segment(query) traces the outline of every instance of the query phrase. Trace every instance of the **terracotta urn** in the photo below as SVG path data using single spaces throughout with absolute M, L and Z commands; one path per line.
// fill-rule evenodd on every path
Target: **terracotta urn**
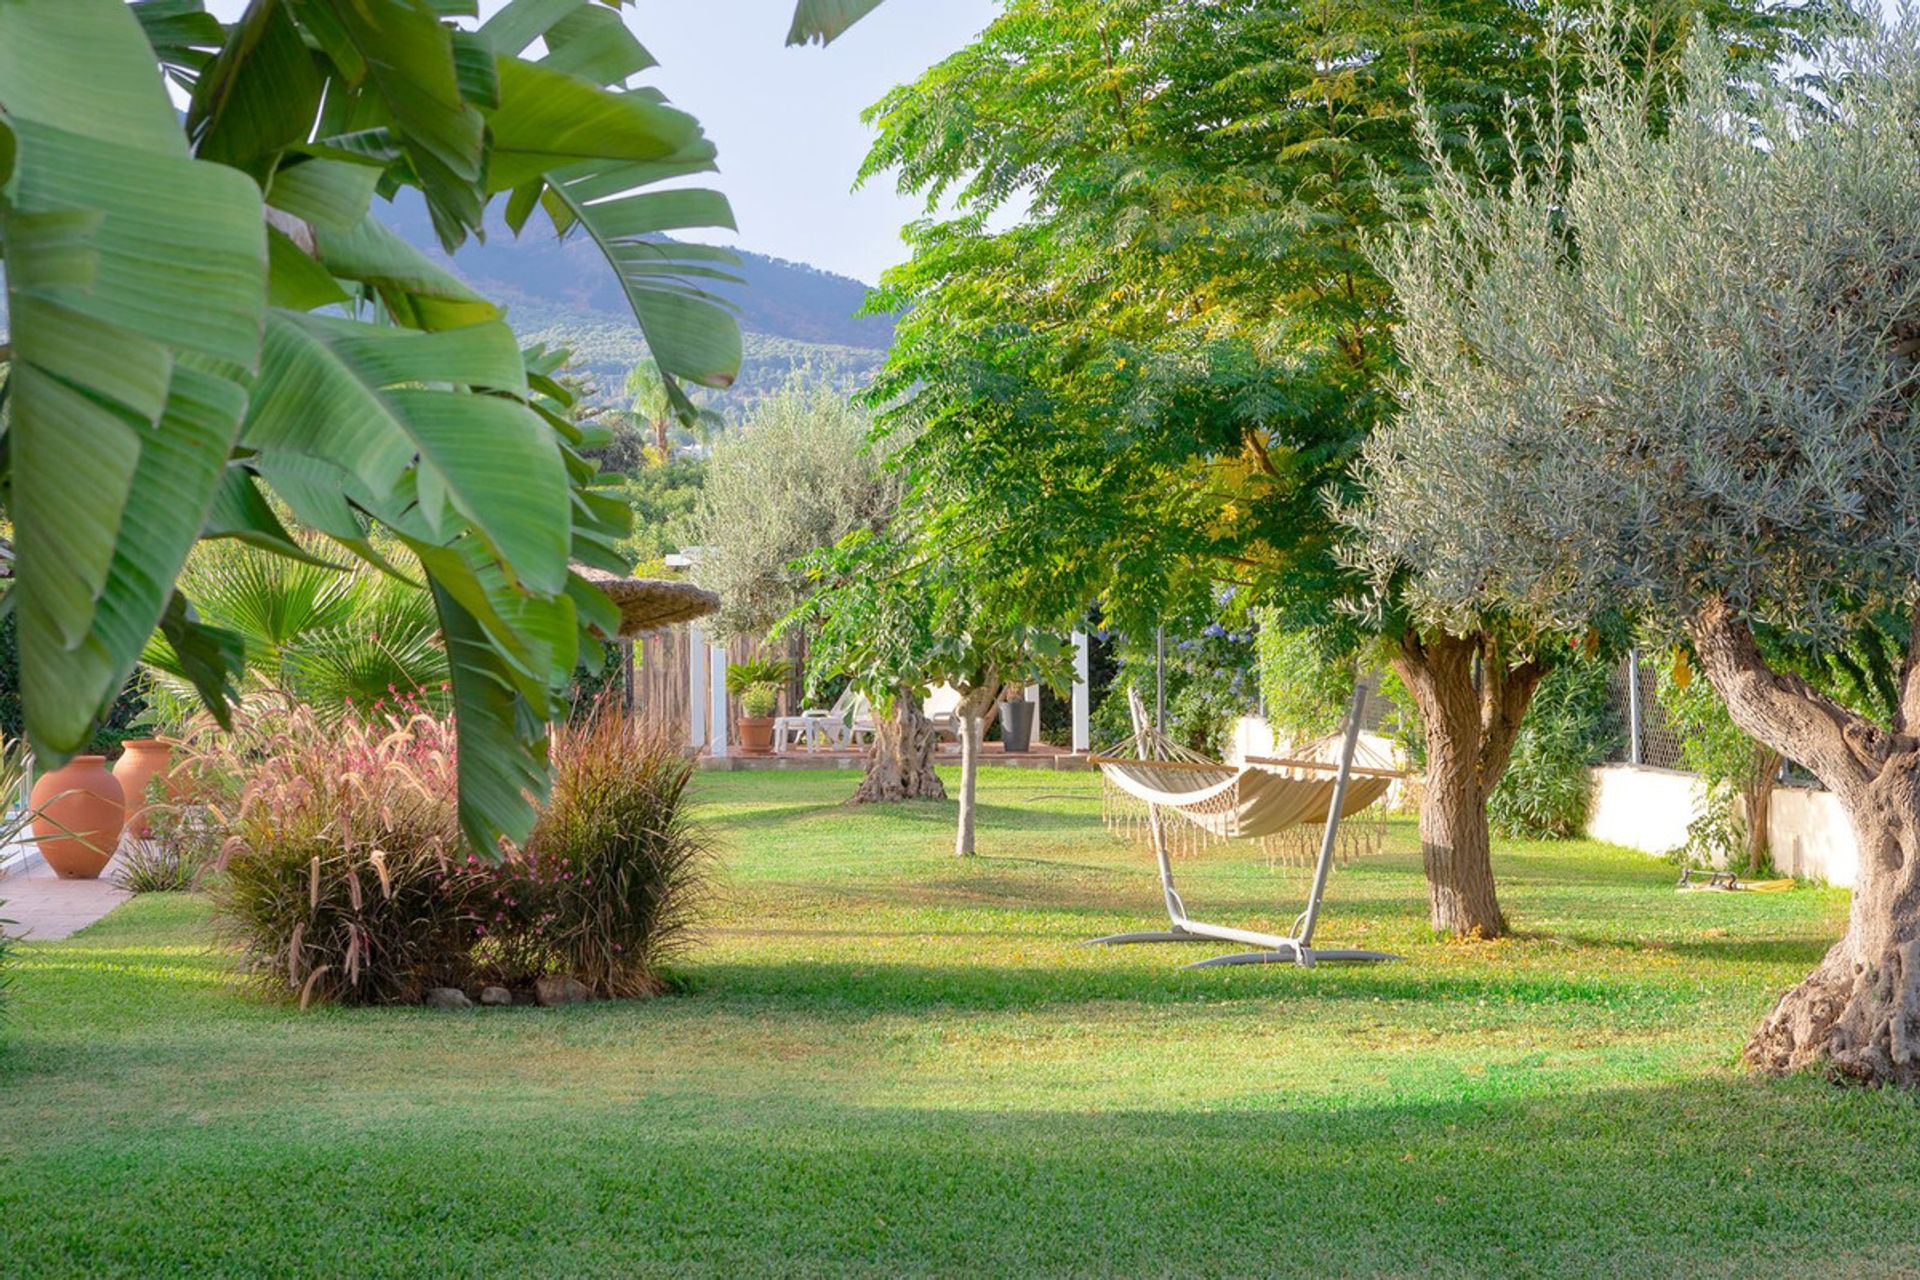
M 751 716 L 741 716 L 736 719 L 736 736 L 743 750 L 750 753 L 766 753 L 772 751 L 775 718 L 770 716 L 755 717 Z
M 150 783 L 157 778 L 165 785 L 170 765 L 171 743 L 164 739 L 130 739 L 124 743 L 124 753 L 112 768 L 112 776 L 120 783 L 128 813 L 125 828 L 127 834 L 144 839 L 151 834 L 148 816 Z
M 97 879 L 117 848 L 126 816 L 122 786 L 107 769 L 104 755 L 75 756 L 64 766 L 42 776 L 31 790 L 30 803 L 35 812 L 33 827 L 39 839 L 36 846 L 49 867 L 61 878 Z

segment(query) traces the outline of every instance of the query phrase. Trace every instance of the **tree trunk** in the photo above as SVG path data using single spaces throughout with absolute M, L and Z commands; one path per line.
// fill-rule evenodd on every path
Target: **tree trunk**
M 1507 932 L 1491 868 L 1486 801 L 1506 770 L 1522 719 L 1545 669 L 1534 658 L 1510 667 L 1491 635 L 1422 637 L 1411 631 L 1402 635 L 1394 666 L 1422 714 L 1427 752 L 1427 770 L 1419 824 L 1423 861 L 1430 894 L 1430 922 L 1435 930 L 1450 935 L 1494 938 Z
M 1760 1070 L 1782 1073 L 1818 1065 L 1846 1078 L 1920 1088 L 1920 753 L 1908 749 L 1886 763 L 1879 776 L 1843 804 L 1862 857 L 1846 931 L 1810 976 L 1783 996 L 1745 1048 L 1746 1060 Z
M 1770 862 L 1770 818 L 1772 797 L 1782 760 L 1780 753 L 1763 744 L 1755 744 L 1748 774 L 1742 783 L 1742 811 L 1748 875 L 1757 877 Z
M 1809 977 L 1781 998 L 1745 1048 L 1746 1060 L 1757 1069 L 1777 1074 L 1817 1066 L 1843 1078 L 1920 1088 L 1920 741 L 1912 732 L 1920 720 L 1920 627 L 1916 625 L 1901 678 L 1901 703 L 1890 732 L 1833 702 L 1798 678 L 1773 671 L 1761 654 L 1745 619 L 1716 599 L 1698 609 L 1688 625 L 1705 674 L 1725 701 L 1734 721 L 1750 735 L 1812 770 L 1835 794 L 1846 813 L 1860 853 L 1847 930 Z
M 937 736 L 911 689 L 895 691 L 891 713 L 875 719 L 874 743 L 865 775 L 851 799 L 852 803 L 888 802 L 915 799 L 946 799 L 945 789 L 933 765 Z
M 975 854 L 975 822 L 978 761 L 985 727 L 985 719 L 1000 694 L 998 682 L 990 677 L 984 685 L 964 689 L 961 703 L 955 714 L 960 734 L 962 766 L 955 854 L 963 857 Z

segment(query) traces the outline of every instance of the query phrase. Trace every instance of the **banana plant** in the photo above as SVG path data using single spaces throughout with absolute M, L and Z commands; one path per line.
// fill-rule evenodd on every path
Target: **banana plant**
M 848 28 L 879 6 L 882 0 L 798 0 L 794 18 L 787 39 L 789 45 L 805 44 L 816 41 L 822 45 L 829 44 Z
M 186 0 L 5 0 L 0 5 L 0 242 L 11 328 L 0 400 L 0 499 L 13 526 L 17 562 L 3 607 L 17 611 L 27 737 L 44 765 L 78 751 L 156 630 L 209 709 L 224 716 L 246 648 L 240 635 L 204 622 L 178 578 L 198 540 L 230 537 L 298 559 L 312 556 L 296 527 L 394 573 L 380 546 L 402 545 L 432 600 L 446 651 L 460 738 L 460 811 L 466 836 L 481 852 L 526 834 L 545 783 L 546 724 L 564 714 L 567 683 L 588 636 L 618 626 L 612 606 L 573 566 L 626 570 L 615 549 L 629 517 L 600 487 L 587 430 L 572 421 L 549 354 L 522 352 L 500 308 L 385 229 L 372 209 L 404 187 L 419 190 L 447 249 L 493 228 L 589 237 L 619 280 L 677 411 L 694 415 L 684 387 L 729 385 L 741 359 L 736 316 L 712 287 L 733 279 L 726 251 L 670 240 L 670 232 L 733 224 L 723 197 L 678 181 L 714 168 L 714 150 L 696 122 L 632 79 L 654 61 L 622 21 L 622 0 L 512 0 L 480 23 L 472 0 L 255 0 L 229 25 Z

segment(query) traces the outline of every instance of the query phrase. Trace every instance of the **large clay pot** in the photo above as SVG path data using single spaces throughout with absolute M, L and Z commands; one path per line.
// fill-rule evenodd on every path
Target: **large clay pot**
M 124 792 L 107 768 L 103 755 L 74 756 L 66 765 L 42 776 L 31 790 L 30 803 L 36 814 L 32 824 L 39 839 L 36 846 L 49 866 L 60 878 L 97 879 L 117 848 L 125 819 Z
M 134 739 L 124 742 L 124 753 L 112 768 L 112 776 L 120 783 L 128 813 L 125 828 L 127 834 L 143 839 L 152 834 L 148 818 L 149 784 L 157 777 L 165 784 L 170 764 L 171 743 L 161 739 Z
M 744 751 L 751 753 L 765 753 L 771 751 L 775 717 L 751 717 L 743 716 L 736 719 L 737 738 Z

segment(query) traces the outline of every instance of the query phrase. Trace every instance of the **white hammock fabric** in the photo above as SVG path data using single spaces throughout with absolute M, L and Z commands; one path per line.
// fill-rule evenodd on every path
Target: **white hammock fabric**
M 1323 823 L 1329 813 L 1336 779 L 1282 766 L 1257 765 L 1180 768 L 1159 762 L 1106 760 L 1100 765 L 1108 781 L 1141 803 L 1167 807 L 1221 840 L 1274 836 L 1304 824 Z M 1360 775 L 1351 779 L 1339 813 L 1342 819 L 1352 818 L 1382 799 L 1391 785 L 1391 779 Z
M 1163 819 L 1159 838 L 1174 855 L 1190 856 L 1222 840 L 1260 840 L 1271 868 L 1304 869 L 1312 864 L 1325 828 L 1337 782 L 1337 766 L 1314 767 L 1324 748 L 1338 749 L 1337 740 L 1303 744 L 1283 760 L 1254 758 L 1236 767 L 1206 758 L 1143 724 L 1140 730 L 1111 754 L 1093 757 L 1103 774 L 1103 819 L 1111 832 L 1149 848 L 1154 838 L 1150 813 L 1157 808 Z M 1361 818 L 1386 795 L 1398 775 L 1371 769 L 1352 775 L 1341 807 L 1336 854 L 1341 863 L 1378 850 L 1383 840 L 1382 823 Z

